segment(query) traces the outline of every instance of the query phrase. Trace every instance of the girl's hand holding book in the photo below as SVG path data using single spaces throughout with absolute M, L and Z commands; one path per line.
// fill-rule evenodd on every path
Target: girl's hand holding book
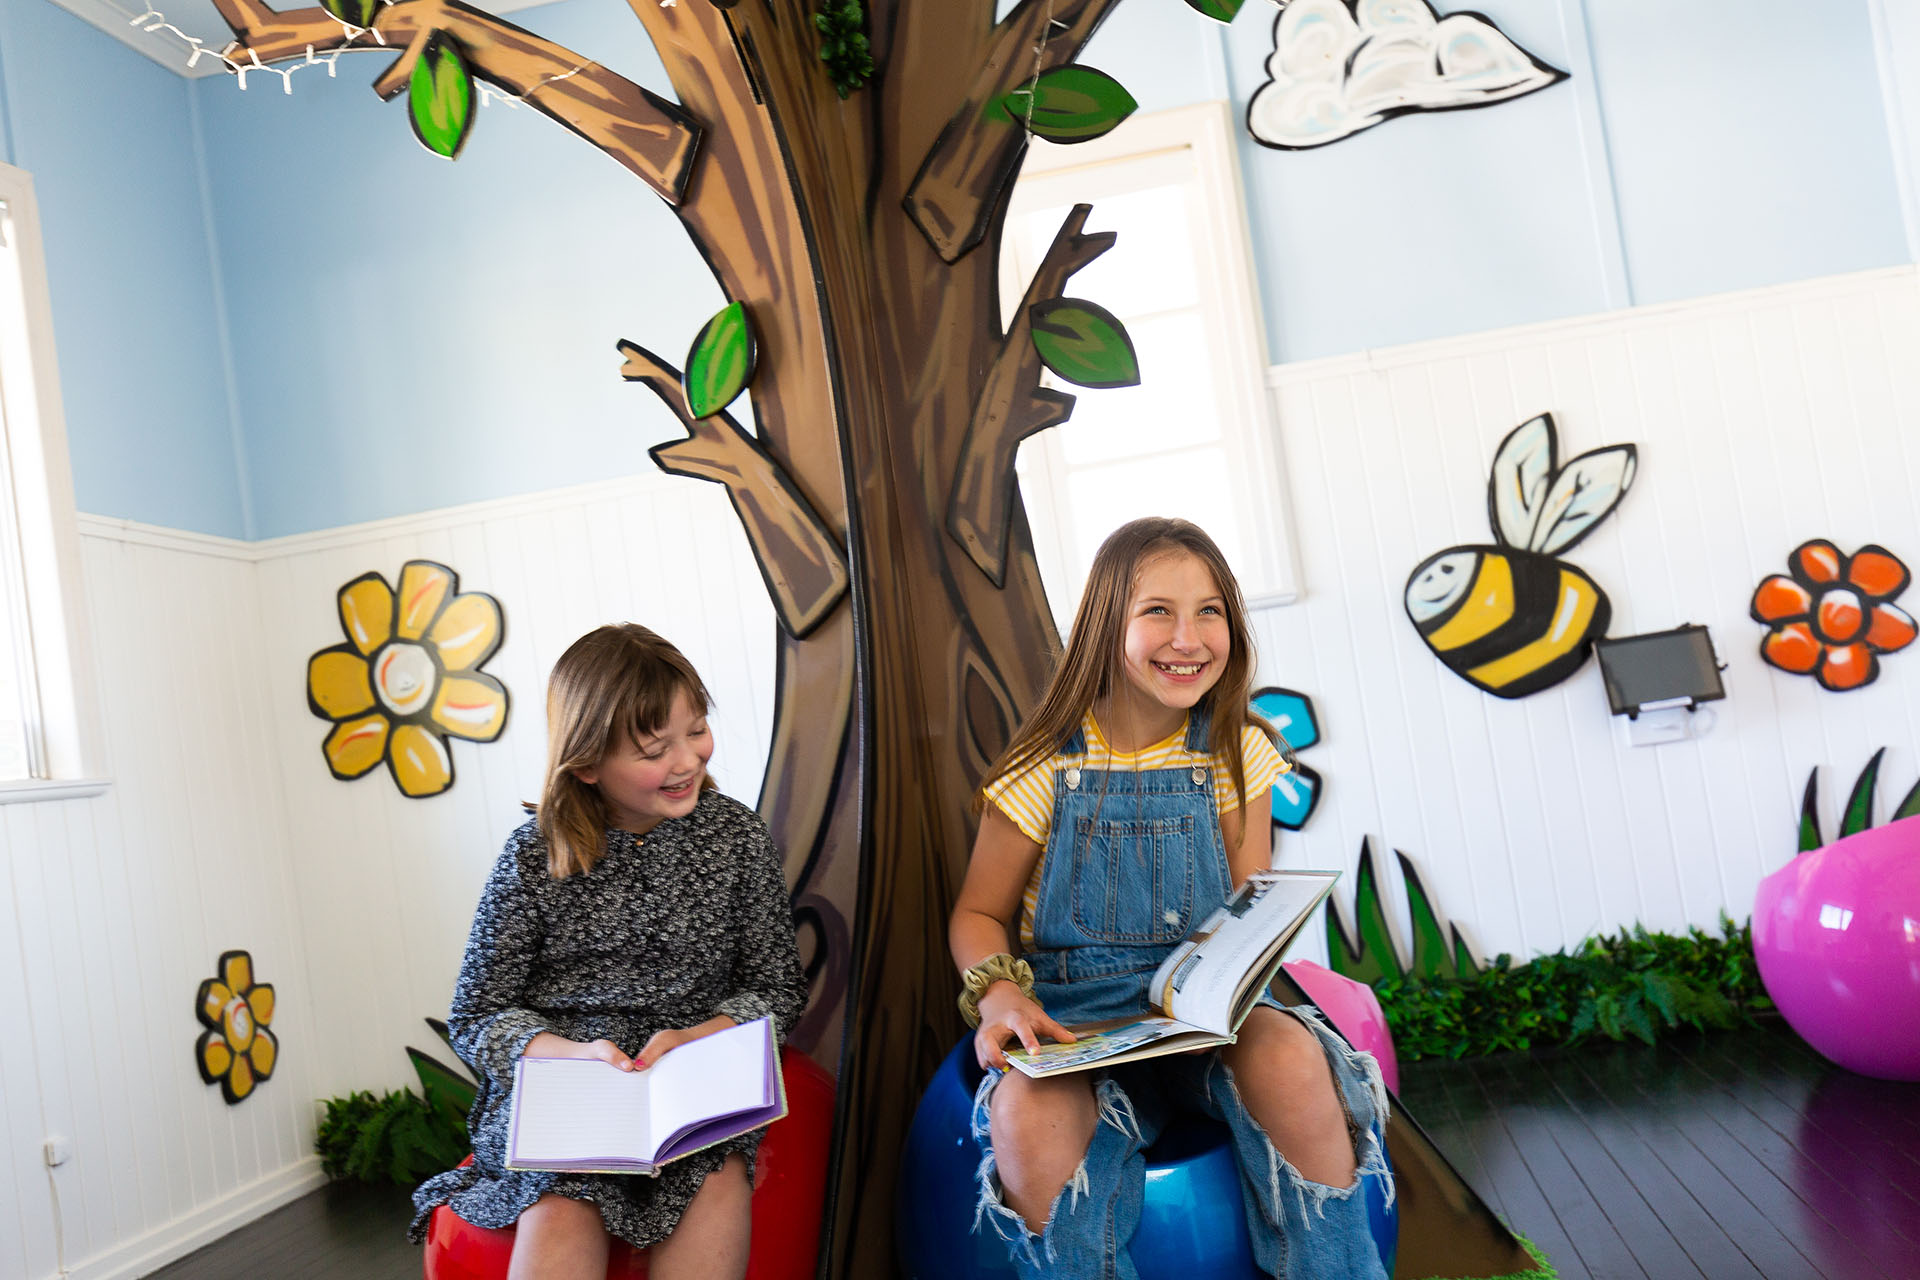
M 1046 1014 L 1041 1005 L 1029 998 L 1012 981 L 995 982 L 982 996 L 979 1002 L 981 1021 L 975 1037 L 976 1058 L 983 1068 L 1007 1070 L 1006 1045 L 1015 1038 L 1030 1052 L 1037 1052 L 1043 1035 L 1062 1043 L 1075 1042 L 1076 1036 Z
M 662 1030 L 651 1037 L 636 1057 L 636 1067 L 643 1070 L 655 1064 L 671 1049 L 737 1025 L 734 1019 L 726 1015 L 717 1016 L 690 1028 Z
M 611 1040 L 601 1039 L 590 1042 L 580 1042 L 565 1038 L 556 1033 L 543 1031 L 534 1036 L 522 1051 L 522 1057 L 594 1059 L 604 1061 L 623 1071 L 633 1071 L 640 1065 L 627 1055 Z

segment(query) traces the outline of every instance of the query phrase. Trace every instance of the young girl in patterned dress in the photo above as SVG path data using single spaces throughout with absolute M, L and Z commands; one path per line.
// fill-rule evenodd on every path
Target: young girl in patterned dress
M 573 644 L 553 669 L 548 695 L 549 754 L 538 815 L 512 833 L 483 890 L 448 1018 L 454 1047 L 481 1082 L 471 1114 L 474 1163 L 428 1180 L 415 1194 L 414 1239 L 421 1239 L 431 1209 L 443 1203 L 477 1226 L 518 1226 L 509 1277 L 603 1277 L 612 1236 L 647 1250 L 654 1280 L 742 1276 L 748 1255 L 751 1167 L 759 1131 L 672 1162 L 657 1177 L 507 1171 L 503 1162 L 514 1065 L 521 1056 L 598 1058 L 624 1071 L 648 1068 L 676 1046 L 739 1023 L 770 1016 L 782 1040 L 802 1012 L 806 995 L 780 859 L 759 816 L 717 790 L 705 767 L 713 751 L 706 690 L 690 664 L 672 645 L 640 625 L 602 626 Z
M 1174 944 L 1270 859 L 1270 786 L 1284 768 L 1275 746 L 1247 715 L 1255 659 L 1238 585 L 1210 537 L 1187 521 L 1146 518 L 1119 528 L 1097 552 L 1062 661 L 1041 703 L 988 775 L 981 826 L 950 927 L 951 952 L 966 981 L 962 1007 L 977 1024 L 974 1052 L 987 1073 L 976 1096 L 973 1132 L 985 1150 L 976 1220 L 1006 1239 L 1021 1276 L 1134 1278 L 1129 1243 L 1142 1208 L 1145 1150 L 1178 1107 L 1222 1119 L 1232 1134 L 1255 1261 L 1266 1273 L 1289 1280 L 1384 1277 L 1360 1188 L 1363 1177 L 1388 1178 L 1381 1145 L 1387 1102 L 1373 1058 L 1353 1052 L 1308 1009 L 1255 1008 L 1230 1047 L 1036 1080 L 1006 1069 L 1008 1044 L 1073 1039 L 1064 1025 L 1147 1013 L 1147 981 Z

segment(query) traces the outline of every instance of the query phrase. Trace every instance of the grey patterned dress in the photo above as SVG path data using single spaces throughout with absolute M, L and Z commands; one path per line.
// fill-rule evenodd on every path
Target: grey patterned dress
M 583 1043 L 606 1037 L 632 1055 L 658 1030 L 691 1026 L 721 1013 L 743 1022 L 771 1015 L 782 1040 L 803 1011 L 807 990 L 798 962 L 792 916 L 779 858 L 757 813 L 710 789 L 687 817 L 663 821 L 643 837 L 610 829 L 607 854 L 588 874 L 555 881 L 547 875 L 547 845 L 532 819 L 511 834 L 482 892 L 448 1018 L 454 1047 L 481 1082 L 469 1120 L 475 1163 L 434 1177 L 415 1190 L 411 1238 L 422 1240 L 432 1208 L 446 1203 L 465 1220 L 484 1227 L 508 1227 L 541 1196 L 550 1192 L 597 1203 L 609 1232 L 637 1247 L 648 1247 L 669 1235 L 704 1178 L 735 1150 L 752 1162 L 759 1131 L 671 1163 L 656 1177 L 507 1172 L 502 1165 L 514 1064 L 532 1037 L 544 1029 Z

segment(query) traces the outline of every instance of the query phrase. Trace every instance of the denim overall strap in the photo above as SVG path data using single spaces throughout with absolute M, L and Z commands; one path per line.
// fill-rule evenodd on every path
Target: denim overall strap
M 1230 894 L 1230 876 L 1214 798 L 1212 765 L 1203 755 L 1200 762 L 1153 770 L 1088 769 L 1072 762 L 1056 771 L 1054 809 L 1034 914 L 1035 947 L 1026 957 L 1033 966 L 1041 1000 L 1051 1016 L 1070 1023 L 1145 1013 L 1147 980 L 1177 941 Z M 1204 753 L 1208 727 L 1205 711 L 1191 714 L 1185 741 Z M 1082 747 L 1084 739 L 1078 733 L 1067 748 Z

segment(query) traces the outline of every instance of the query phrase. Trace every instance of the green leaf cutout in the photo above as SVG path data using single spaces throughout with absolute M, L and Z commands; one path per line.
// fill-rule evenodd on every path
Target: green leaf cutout
M 373 18 L 377 8 L 377 0 L 321 0 L 322 7 L 330 14 L 341 21 L 357 27 L 367 28 L 372 26 Z
M 1413 955 L 1409 973 L 1418 978 L 1457 977 L 1458 973 L 1425 888 L 1410 860 L 1402 853 L 1395 851 L 1400 865 L 1409 908 L 1413 940 Z
M 1071 64 L 1041 74 L 1036 81 L 1019 86 L 999 99 L 1007 114 L 1040 137 L 1062 144 L 1083 142 L 1103 136 L 1132 114 L 1139 104 L 1120 83 L 1105 73 L 1085 65 Z
M 476 1092 L 475 1083 L 428 1054 L 409 1046 L 406 1050 L 422 1086 L 423 1095 L 431 1106 L 448 1108 L 452 1114 L 464 1117 L 471 1108 Z
M 453 160 L 467 139 L 472 119 L 475 92 L 472 78 L 457 42 L 441 31 L 428 38 L 412 71 L 409 88 L 410 115 L 416 137 L 429 150 Z
M 1798 834 L 1798 853 L 1805 853 L 1821 847 L 1824 843 L 1819 827 L 1817 807 L 1817 769 L 1812 769 L 1809 774 L 1803 797 Z
M 1920 781 L 1916 781 L 1915 785 L 1907 794 L 1893 814 L 1889 821 L 1895 821 L 1915 816 L 1920 814 Z
M 1206 17 L 1212 18 L 1224 23 L 1231 23 L 1245 0 L 1186 0 L 1188 6 Z
M 1887 748 L 1883 747 L 1874 753 L 1858 778 L 1848 800 L 1839 833 L 1840 838 L 1867 830 L 1872 824 L 1872 807 L 1879 766 Z
M 753 378 L 757 359 L 757 345 L 753 327 L 742 302 L 734 301 L 713 316 L 696 335 L 685 363 L 683 385 L 689 413 L 696 418 L 705 418 L 727 407 Z
M 1043 362 L 1055 373 L 1070 382 L 1094 389 L 1128 387 L 1140 383 L 1140 373 L 1132 343 L 1122 323 L 1104 308 L 1083 299 L 1056 298 L 1035 304 L 1029 311 L 1032 340 Z
M 1481 972 L 1481 967 L 1462 936 L 1457 925 L 1452 925 L 1450 929 L 1452 943 L 1454 968 L 1457 977 L 1467 977 Z

